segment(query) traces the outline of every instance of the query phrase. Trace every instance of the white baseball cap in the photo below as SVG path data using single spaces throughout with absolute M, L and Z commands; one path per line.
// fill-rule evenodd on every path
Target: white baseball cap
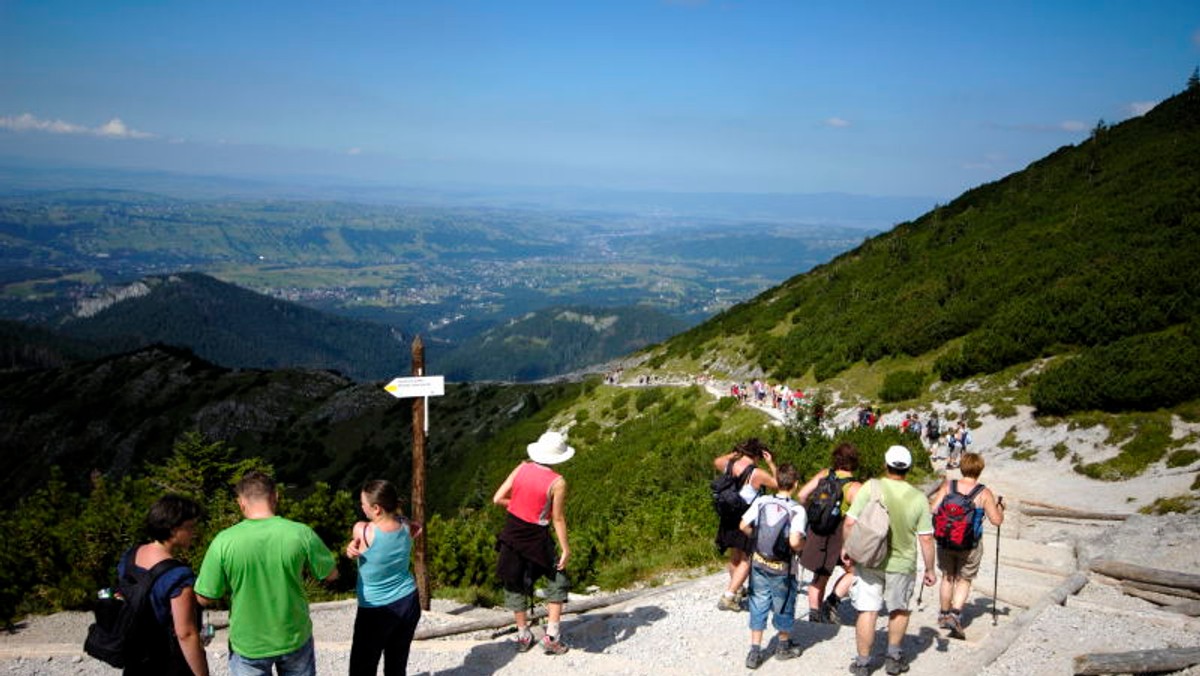
M 895 469 L 908 469 L 912 464 L 912 457 L 910 451 L 906 447 L 899 445 L 893 445 L 885 452 L 885 462 L 888 467 Z

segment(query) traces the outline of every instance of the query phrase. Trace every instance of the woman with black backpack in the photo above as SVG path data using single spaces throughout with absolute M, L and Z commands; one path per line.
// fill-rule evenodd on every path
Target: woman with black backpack
M 808 529 L 805 546 L 801 553 L 801 566 L 813 573 L 814 578 L 808 586 L 809 622 L 836 623 L 836 612 L 842 598 L 847 595 L 854 577 L 852 570 L 846 570 L 829 597 L 825 597 L 826 586 L 836 567 L 842 563 L 842 518 L 861 485 L 854 477 L 859 465 L 858 450 L 852 443 L 841 443 L 833 450 L 831 468 L 820 470 L 803 486 L 798 496 L 798 502 L 807 507 Z
M 151 505 L 144 524 L 151 542 L 131 548 L 118 564 L 119 591 L 132 580 L 152 579 L 149 598 L 159 636 L 124 637 L 127 644 L 124 672 L 127 676 L 162 676 L 183 675 L 208 676 L 208 664 L 200 628 L 201 610 L 192 587 L 195 581 L 195 574 L 190 567 L 175 560 L 179 553 L 191 546 L 202 510 L 195 501 L 176 495 L 166 495 Z
M 714 468 L 724 474 L 739 478 L 738 493 L 743 503 L 740 510 L 718 511 L 719 525 L 715 543 L 720 553 L 730 550 L 728 568 L 730 579 L 727 588 L 718 602 L 718 609 L 736 611 L 742 609 L 738 596 L 750 573 L 750 553 L 753 547 L 752 540 L 740 530 L 741 519 L 745 511 L 757 496 L 765 490 L 773 491 L 777 489 L 775 464 L 770 449 L 757 438 L 750 438 L 736 445 L 732 451 L 714 459 Z M 758 467 L 759 461 L 763 461 L 770 469 L 769 473 Z

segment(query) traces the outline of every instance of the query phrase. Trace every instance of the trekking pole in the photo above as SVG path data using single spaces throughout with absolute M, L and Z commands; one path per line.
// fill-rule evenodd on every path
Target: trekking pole
M 997 613 L 996 600 L 998 589 L 998 581 L 1000 562 L 999 556 L 1000 546 L 1001 525 L 997 525 L 995 561 L 994 566 L 995 567 L 994 578 L 992 612 L 993 617 L 991 622 L 994 628 L 997 624 Z M 999 506 L 1003 509 L 1003 496 L 998 496 L 997 501 Z
M 917 607 L 918 611 L 923 611 L 924 607 L 922 602 L 923 592 L 925 586 L 923 578 L 922 580 L 918 580 L 919 594 L 918 592 Z

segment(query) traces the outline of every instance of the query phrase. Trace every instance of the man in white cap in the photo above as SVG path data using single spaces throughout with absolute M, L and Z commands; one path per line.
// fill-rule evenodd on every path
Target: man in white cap
M 566 480 L 550 467 L 570 459 L 576 452 L 559 432 L 549 431 L 527 446 L 528 461 L 524 461 L 513 470 L 495 493 L 493 502 L 507 509 L 507 519 L 499 537 L 497 572 L 505 590 L 505 607 L 513 611 L 518 632 L 516 647 L 520 653 L 533 648 L 534 638 L 528 626 L 527 610 L 531 604 L 534 582 L 543 577 L 547 579 L 546 592 L 548 623 L 541 644 L 546 655 L 561 655 L 570 649 L 561 639 L 560 621 L 563 603 L 567 600 L 569 585 L 565 570 L 570 554 L 565 516 Z M 552 523 L 560 554 L 556 556 L 549 532 Z
M 915 582 L 918 544 L 925 564 L 923 583 L 932 587 L 937 581 L 934 565 L 935 552 L 932 517 L 926 497 L 921 491 L 907 483 L 905 478 L 912 465 L 912 455 L 906 447 L 895 445 L 885 452 L 886 475 L 882 478 L 869 481 L 862 486 L 846 514 L 843 527 L 847 542 L 857 520 L 872 497 L 871 482 L 878 482 L 882 501 L 887 509 L 889 520 L 888 554 L 878 568 L 858 567 L 858 577 L 854 582 L 850 594 L 854 607 L 859 612 L 856 624 L 856 659 L 850 664 L 850 673 L 861 676 L 869 673 L 877 616 L 886 603 L 888 611 L 888 643 L 885 667 L 888 674 L 899 674 L 910 669 L 902 652 L 902 644 L 911 613 L 909 607 Z

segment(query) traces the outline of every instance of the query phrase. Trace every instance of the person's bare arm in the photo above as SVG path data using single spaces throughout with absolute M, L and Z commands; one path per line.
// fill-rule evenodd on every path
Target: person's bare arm
M 171 599 L 170 607 L 175 633 L 184 657 L 193 674 L 197 676 L 208 676 L 209 672 L 206 653 L 196 622 L 198 597 L 190 586 L 184 588 L 178 596 Z
M 565 505 L 567 489 L 566 479 L 560 478 L 556 480 L 551 489 L 552 509 L 551 518 L 560 550 L 560 556 L 557 566 L 558 570 L 565 570 L 570 554 L 567 525 L 565 515 Z
M 809 501 L 813 492 L 814 492 L 819 481 L 829 473 L 827 468 L 819 471 L 812 477 L 808 480 L 800 490 L 797 497 L 797 502 L 802 505 L 806 505 Z
M 493 503 L 502 507 L 507 507 L 511 498 L 511 493 L 516 474 L 523 463 L 515 467 L 498 489 L 494 495 L 493 499 Z
M 925 568 L 923 579 L 925 586 L 933 586 L 937 581 L 937 577 L 935 565 L 935 552 L 934 537 L 932 533 L 918 534 L 920 548 L 924 562 Z
M 933 496 L 930 500 L 930 508 L 931 512 L 936 512 L 947 495 L 949 485 L 949 481 L 947 478 L 939 487 Z
M 719 472 L 724 472 L 728 464 L 731 460 L 735 460 L 741 456 L 741 454 L 737 452 L 731 452 L 716 458 L 713 463 L 715 469 Z
M 989 488 L 985 488 L 981 493 L 982 505 L 989 522 L 996 526 L 1000 526 L 1004 520 L 1004 510 L 1002 505 L 996 498 Z

